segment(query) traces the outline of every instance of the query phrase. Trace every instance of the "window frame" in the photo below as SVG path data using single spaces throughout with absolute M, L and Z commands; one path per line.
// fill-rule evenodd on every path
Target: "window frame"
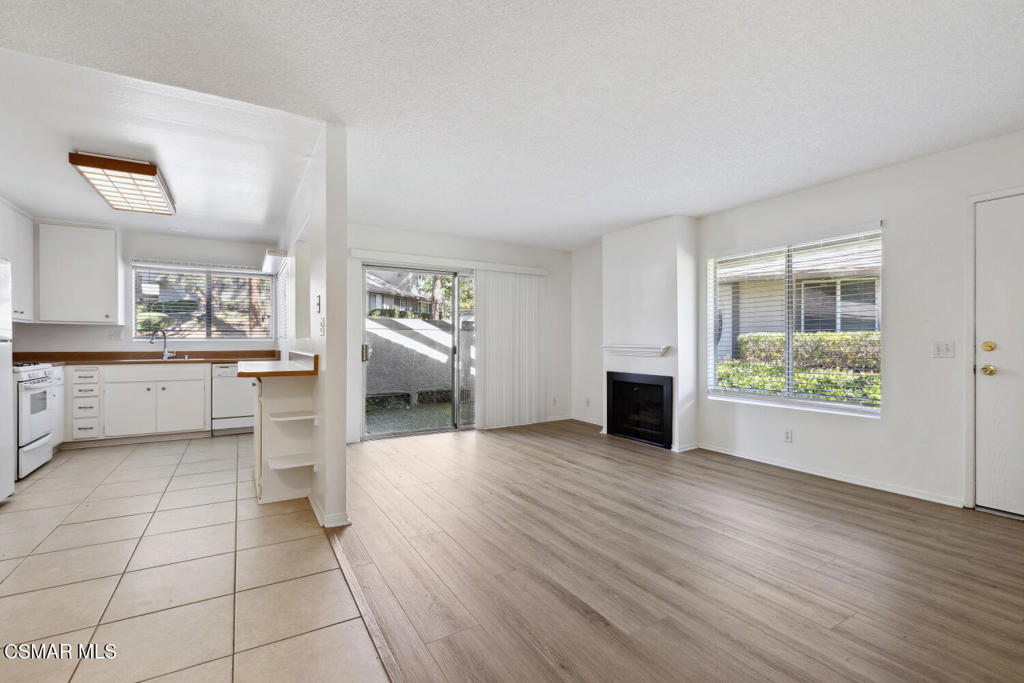
M 840 281 L 875 281 L 875 332 L 882 332 L 882 282 L 884 271 L 884 236 L 881 221 L 862 226 L 857 232 L 844 232 L 820 239 L 806 242 L 796 242 L 739 253 L 725 254 L 708 258 L 706 264 L 707 285 L 705 342 L 707 351 L 705 355 L 706 371 L 704 377 L 707 399 L 755 404 L 864 417 L 880 418 L 882 413 L 882 396 L 877 405 L 825 399 L 791 390 L 795 370 L 792 353 L 792 335 L 803 332 L 804 315 L 803 282 L 837 282 L 837 328 L 841 325 L 841 297 L 838 290 Z M 716 335 L 718 331 L 716 317 L 720 312 L 717 302 L 719 284 L 717 270 L 719 262 L 770 254 L 774 252 L 783 254 L 785 267 L 782 279 L 785 296 L 785 349 L 783 359 L 786 376 L 786 388 L 781 392 L 759 389 L 748 389 L 717 386 L 718 365 Z M 809 278 L 805 281 L 796 279 L 792 267 L 793 255 L 812 244 L 834 242 L 839 246 L 844 242 L 854 241 L 878 238 L 881 252 L 878 275 L 865 277 Z M 884 374 L 884 365 L 880 358 L 879 377 Z
M 174 271 L 179 272 L 202 273 L 208 278 L 214 275 L 223 275 L 235 277 L 255 277 L 270 280 L 268 335 L 264 336 L 230 337 L 216 337 L 212 336 L 192 337 L 168 335 L 168 339 L 180 342 L 223 343 L 276 342 L 278 326 L 277 295 L 278 277 L 274 274 L 268 274 L 261 270 L 242 268 L 233 268 L 229 266 L 197 266 L 141 260 L 130 263 L 129 274 L 129 299 L 131 311 L 132 341 L 148 341 L 153 333 L 139 335 L 137 315 L 138 308 L 136 284 L 137 280 L 136 274 L 137 270 Z
M 843 301 L 842 287 L 844 283 L 867 282 L 873 282 L 875 286 L 875 325 L 873 330 L 866 330 L 879 332 L 881 327 L 880 314 L 880 277 L 853 277 L 851 278 L 816 279 L 808 279 L 799 281 L 800 291 L 800 332 L 806 332 L 806 299 L 805 286 L 812 285 L 832 284 L 836 287 L 835 326 L 835 332 L 848 331 L 842 329 Z

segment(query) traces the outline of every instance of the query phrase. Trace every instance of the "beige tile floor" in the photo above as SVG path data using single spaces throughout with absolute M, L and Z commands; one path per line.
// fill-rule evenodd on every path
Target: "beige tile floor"
M 305 499 L 265 505 L 256 504 L 251 465 L 251 434 L 66 451 L 18 485 L 15 495 L 0 505 L 0 643 L 115 644 L 117 658 L 20 660 L 0 657 L 0 680 L 9 683 L 28 681 L 256 681 L 387 681 L 386 676 L 328 541 Z

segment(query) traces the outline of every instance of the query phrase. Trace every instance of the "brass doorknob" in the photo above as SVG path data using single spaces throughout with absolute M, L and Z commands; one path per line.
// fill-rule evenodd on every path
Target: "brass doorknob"
M 990 376 L 996 374 L 996 368 L 991 365 L 983 365 L 981 368 L 981 372 L 983 375 Z
M 991 341 L 984 341 L 981 346 L 983 351 L 990 352 L 996 350 L 996 344 Z

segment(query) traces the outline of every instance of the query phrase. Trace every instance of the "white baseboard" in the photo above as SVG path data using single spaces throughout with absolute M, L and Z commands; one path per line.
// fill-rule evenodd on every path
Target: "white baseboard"
M 211 438 L 211 431 L 208 430 L 134 436 L 105 438 L 101 439 L 73 441 L 64 441 L 56 450 L 72 450 L 111 446 L 116 445 L 126 445 L 152 443 L 166 441 L 189 439 Z
M 347 516 L 347 514 L 341 513 L 325 514 L 322 505 L 318 499 L 311 493 L 308 497 L 309 502 L 320 525 L 327 528 L 336 527 L 343 527 L 351 524 L 351 520 Z
M 699 448 L 745 459 L 848 483 L 956 507 L 964 507 L 963 499 L 952 496 L 948 496 L 861 477 L 814 467 L 810 467 L 776 459 L 762 457 L 728 448 L 703 443 L 696 446 Z
M 574 419 L 569 415 L 562 416 L 546 417 L 541 422 L 549 422 L 565 420 Z
M 697 449 L 701 447 L 696 443 L 690 443 L 669 449 L 673 452 L 681 453 Z

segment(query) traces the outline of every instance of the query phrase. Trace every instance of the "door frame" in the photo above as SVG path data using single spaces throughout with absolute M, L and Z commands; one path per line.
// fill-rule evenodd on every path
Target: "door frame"
M 968 197 L 968 206 L 969 216 L 965 247 L 966 269 L 968 288 L 965 327 L 968 335 L 964 347 L 965 351 L 962 355 L 962 365 L 965 378 L 965 404 L 966 408 L 964 422 L 965 445 L 965 469 L 964 508 L 976 508 L 977 454 L 977 425 L 976 410 L 977 400 L 976 391 L 977 381 L 975 365 L 976 361 L 976 353 L 975 342 L 977 338 L 976 306 L 977 288 L 976 276 L 977 268 L 977 204 L 1024 195 L 1024 186 L 1017 186 Z
M 470 426 L 460 424 L 461 394 L 460 386 L 461 376 L 458 352 L 461 327 L 459 300 L 460 278 L 466 275 L 455 270 L 392 264 L 388 265 L 361 261 L 362 270 L 361 274 L 362 302 L 360 313 L 361 321 L 361 344 L 365 346 L 368 342 L 366 324 L 369 296 L 366 285 L 366 270 L 371 269 L 401 271 L 449 276 L 452 278 L 452 345 L 449 351 L 449 357 L 451 364 L 451 379 L 452 393 L 450 425 L 446 428 L 421 430 L 389 434 L 372 435 L 367 432 L 366 409 L 366 396 L 368 361 L 361 361 L 361 424 L 360 437 L 362 441 L 402 436 L 453 431 L 470 428 Z

